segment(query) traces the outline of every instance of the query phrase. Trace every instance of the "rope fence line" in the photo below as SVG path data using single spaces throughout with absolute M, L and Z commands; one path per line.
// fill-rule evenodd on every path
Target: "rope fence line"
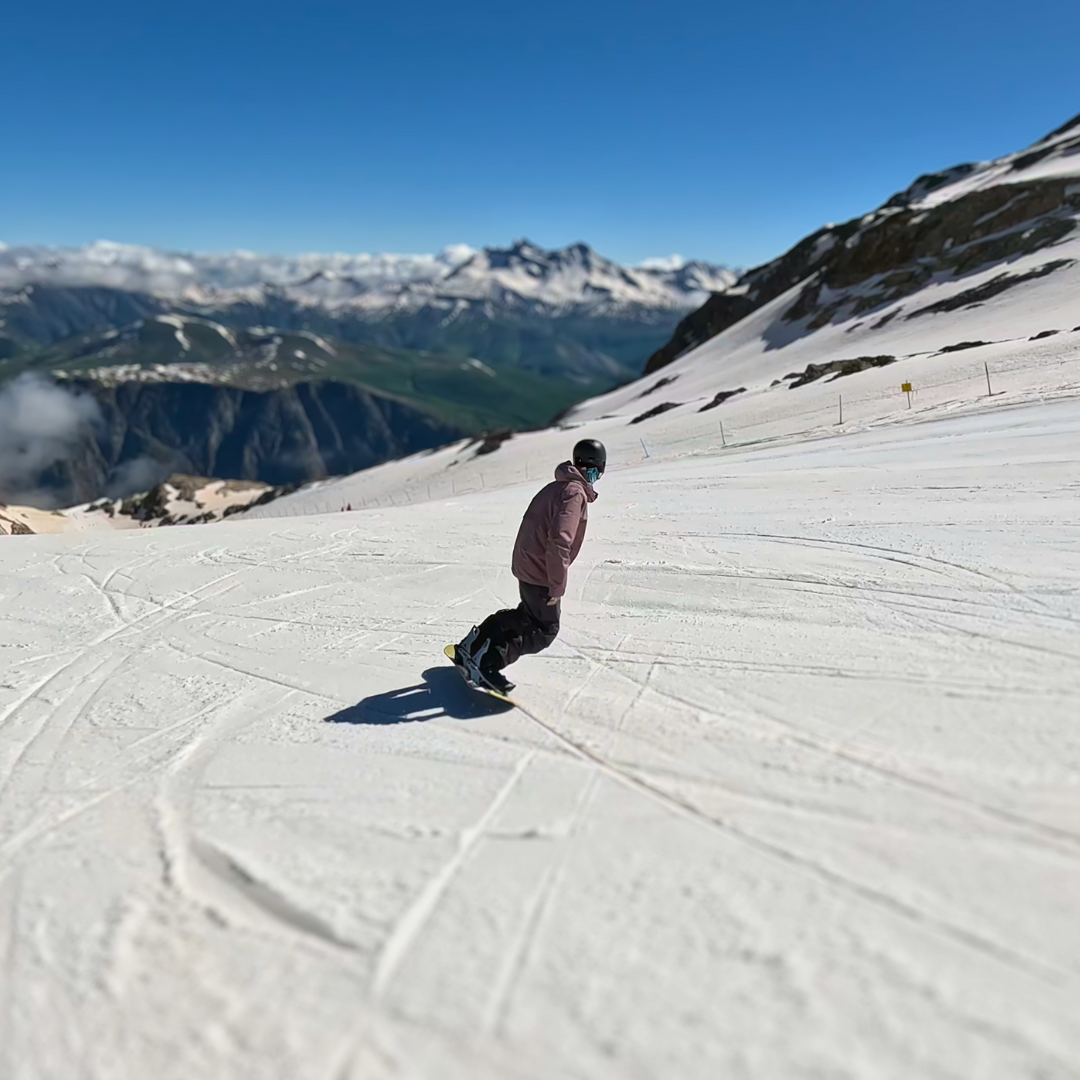
M 650 440 L 636 431 L 626 437 L 627 449 L 637 445 L 641 451 L 634 459 L 611 465 L 612 473 L 664 458 L 667 450 L 690 443 L 702 443 L 701 454 L 728 452 L 761 444 L 836 433 L 838 428 L 858 432 L 895 418 L 902 422 L 918 422 L 945 408 L 1005 397 L 1008 391 L 986 391 L 987 363 L 979 360 L 959 370 L 931 372 L 915 386 L 915 394 L 968 386 L 971 393 L 908 410 L 896 401 L 903 392 L 879 387 L 856 396 L 850 389 L 855 384 L 850 376 L 843 379 L 844 423 L 837 424 L 837 399 L 831 394 L 795 414 L 779 408 L 762 410 L 733 425 L 731 415 L 725 428 L 720 417 L 700 421 L 695 430 L 684 436 Z M 362 502 L 350 501 L 354 510 L 381 509 L 480 493 L 489 490 L 484 471 L 471 475 L 439 478 L 413 477 L 382 494 L 364 496 Z M 298 517 L 342 512 L 350 502 L 347 497 L 342 505 L 322 500 L 300 506 L 288 503 L 266 511 L 268 516 Z M 1032 370 L 1031 357 L 1016 357 L 1012 364 L 1007 357 L 989 371 L 1000 380 L 1011 372 Z M 1020 392 L 1035 395 L 1080 392 L 1080 381 Z M 1037 366 L 1043 369 L 1080 363 L 1080 352 L 1073 356 L 1053 356 Z M 532 472 L 527 460 L 515 475 L 502 478 L 510 484 L 532 481 Z M 798 421 L 802 426 L 753 437 L 755 431 L 783 426 L 785 422 Z M 785 394 L 792 391 L 787 387 L 777 387 Z M 782 399 L 778 394 L 775 400 L 777 407 Z M 868 412 L 871 406 L 880 406 L 876 411 Z M 712 433 L 714 442 L 706 442 Z
M 985 389 L 985 362 L 977 362 L 952 378 L 929 378 L 916 384 L 915 393 L 970 386 L 972 393 L 956 400 L 957 404 L 1004 396 L 1005 390 L 989 394 Z M 868 417 L 861 407 L 890 401 L 899 396 L 900 391 L 880 389 L 856 396 L 850 392 L 850 376 L 842 379 L 845 415 L 848 423 L 884 421 L 902 410 L 899 405 Z M 722 438 L 717 427 L 718 444 L 734 449 L 753 441 L 738 437 L 757 428 L 771 426 L 793 417 L 785 412 L 772 416 L 759 414 L 733 429 L 730 419 Z M 834 426 L 837 407 L 835 398 L 830 397 L 819 404 L 800 412 L 799 417 L 805 423 L 811 419 L 810 426 L 790 430 L 773 438 L 788 438 L 809 433 L 827 426 Z M 664 438 L 663 446 L 673 446 L 702 439 L 702 432 L 695 432 L 680 438 Z M 1000 376 L 1016 370 L 1030 370 L 1030 363 L 999 366 L 990 370 Z M 1041 366 L 1059 366 L 1067 364 L 1080 364 L 1080 355 L 1073 357 L 1057 357 L 1050 363 Z M 1052 392 L 1074 388 L 1080 389 L 1080 385 L 1062 384 L 1047 390 Z M 928 410 L 941 408 L 944 403 L 936 403 L 911 412 L 925 414 Z M 820 424 L 814 424 L 811 418 L 820 417 Z

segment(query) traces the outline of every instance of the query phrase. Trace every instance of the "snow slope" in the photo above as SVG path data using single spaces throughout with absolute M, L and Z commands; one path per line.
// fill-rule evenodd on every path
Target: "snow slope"
M 906 380 L 923 387 L 954 367 L 994 365 L 1003 354 L 1024 357 L 1043 348 L 1041 334 L 1052 340 L 1051 353 L 1080 344 L 1080 232 L 1049 249 L 1016 258 L 1005 267 L 996 264 L 964 278 L 933 282 L 920 291 L 915 303 L 910 296 L 874 312 L 872 319 L 832 323 L 811 332 L 782 318 L 801 290 L 799 285 L 654 374 L 580 405 L 571 415 L 574 420 L 594 419 L 610 413 L 632 416 L 661 401 L 676 401 L 692 410 L 713 400 L 717 392 L 745 388 L 747 395 L 738 404 L 765 408 L 769 396 L 806 395 L 808 388 L 787 389 L 784 376 L 803 371 L 809 365 L 885 354 L 899 361 L 877 373 L 876 383 L 868 374 L 837 379 L 829 384 L 829 395 L 844 394 L 857 399 L 870 385 L 896 388 Z M 987 300 L 948 310 L 911 316 L 911 308 L 943 307 L 1004 277 L 1015 279 L 1017 283 Z M 941 351 L 969 343 L 985 344 L 955 353 L 952 361 Z M 662 379 L 667 381 L 657 391 L 646 393 Z
M 835 384 L 758 392 L 703 414 L 680 408 L 632 426 L 625 401 L 610 418 L 514 439 L 489 456 L 462 445 L 314 487 L 227 524 L 139 532 L 0 539 L 0 1075 L 23 1078 L 305 1078 L 940 1077 L 1061 1080 L 1080 1076 L 1080 739 L 1080 537 L 1077 530 L 1080 342 L 1061 337 L 995 347 L 996 397 L 978 396 L 983 365 L 964 352 L 919 360 L 923 388 L 909 412 L 895 391 L 896 367 L 851 376 L 854 414 L 834 427 Z M 518 710 L 469 695 L 439 649 L 514 594 L 508 555 L 521 511 L 578 436 L 600 435 L 612 453 L 553 649 L 516 666 Z M 350 501 L 366 511 L 310 516 Z

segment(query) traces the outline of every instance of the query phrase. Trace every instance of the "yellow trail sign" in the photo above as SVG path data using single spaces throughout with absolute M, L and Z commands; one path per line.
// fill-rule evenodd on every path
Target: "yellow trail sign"
M 902 383 L 901 388 L 902 392 L 908 393 L 912 393 L 912 385 L 910 382 Z

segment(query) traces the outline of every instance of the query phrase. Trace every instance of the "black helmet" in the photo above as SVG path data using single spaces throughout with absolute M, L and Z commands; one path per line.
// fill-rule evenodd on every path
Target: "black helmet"
M 573 464 L 581 471 L 591 467 L 598 469 L 600 475 L 604 473 L 606 466 L 606 451 L 604 445 L 596 440 L 586 439 L 578 442 L 574 448 L 573 455 Z

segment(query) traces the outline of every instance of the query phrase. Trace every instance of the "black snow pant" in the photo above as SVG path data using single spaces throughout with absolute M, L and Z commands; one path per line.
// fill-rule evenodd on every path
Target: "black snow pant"
M 490 649 L 498 656 L 500 669 L 513 663 L 522 656 L 541 652 L 554 642 L 560 629 L 560 602 L 549 605 L 550 593 L 547 588 L 519 581 L 520 604 L 515 608 L 501 610 L 487 617 L 480 625 L 477 641 L 482 642 L 486 637 L 491 643 Z

